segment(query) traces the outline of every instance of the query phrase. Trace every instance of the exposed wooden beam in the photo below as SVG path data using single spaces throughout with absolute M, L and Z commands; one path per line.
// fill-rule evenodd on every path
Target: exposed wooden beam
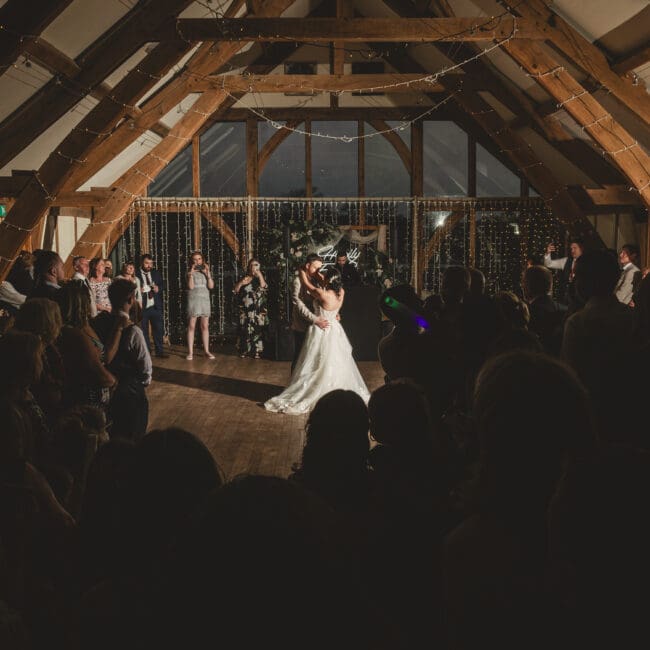
M 646 126 L 650 125 L 650 104 L 644 84 L 635 85 L 628 76 L 623 77 L 612 69 L 605 55 L 597 46 L 590 42 L 560 16 L 552 11 L 545 0 L 527 0 L 515 4 L 512 10 L 524 18 L 545 25 L 545 36 L 572 64 L 576 65 L 606 89 L 624 105 L 642 119 Z M 509 4 L 504 0 L 500 0 L 503 5 Z
M 548 28 L 545 24 L 527 20 L 516 20 L 509 18 L 491 19 L 483 17 L 441 18 L 424 18 L 420 19 L 367 17 L 369 18 L 236 18 L 222 19 L 206 18 L 180 19 L 175 26 L 162 33 L 161 38 L 183 38 L 192 41 L 281 41 L 320 42 L 343 41 L 352 42 L 452 42 L 501 40 L 509 38 L 544 39 Z
M 116 69 L 148 41 L 157 41 L 157 32 L 166 24 L 174 25 L 174 16 L 190 4 L 193 0 L 142 0 L 130 11 L 74 60 L 81 71 L 68 81 L 57 78 L 51 80 L 29 98 L 0 124 L 0 142 L 4 143 L 0 151 L 0 168 L 12 160 L 17 154 L 74 106 L 81 99 L 102 83 L 110 73 Z M 189 45 L 184 43 L 184 50 Z
M 98 208 L 105 205 L 113 191 L 109 188 L 93 188 L 89 191 L 71 192 L 60 192 L 52 204 L 61 207 L 93 207 Z
M 613 117 L 602 105 L 575 80 L 571 74 L 559 65 L 556 59 L 539 44 L 531 41 L 511 42 L 503 47 L 516 62 L 532 75 L 536 80 L 577 122 L 609 156 L 639 193 L 646 205 L 650 206 L 650 158 L 638 143 Z
M 413 74 L 343 74 L 295 75 L 277 74 L 244 76 L 240 75 L 231 75 L 209 76 L 196 81 L 192 90 L 199 91 L 222 88 L 232 93 L 246 93 L 251 92 L 262 93 L 309 92 L 313 93 L 361 90 L 367 92 L 387 93 L 442 92 L 444 88 L 432 78 L 428 80 L 423 79 L 423 75 Z M 455 75 L 458 81 L 477 87 L 473 80 L 465 79 L 463 75 Z M 478 86 L 482 89 L 483 87 L 478 79 Z
M 624 75 L 650 62 L 650 43 L 646 43 L 645 45 L 637 49 L 632 53 L 625 56 L 612 65 L 613 70 L 620 75 Z
M 0 71 L 14 62 L 24 50 L 28 41 L 25 37 L 29 35 L 35 36 L 41 34 L 44 30 L 67 6 L 71 4 L 72 0 L 40 0 L 36 4 L 22 0 L 8 0 L 0 9 L 0 24 L 3 28 L 2 33 L 3 37 L 2 48 L 0 52 Z
M 271 137 L 263 146 L 259 153 L 258 160 L 258 175 L 261 176 L 263 170 L 270 157 L 280 144 L 293 133 L 292 129 L 294 129 L 300 125 L 302 121 L 294 120 L 287 121 L 286 127 L 281 128 L 275 133 Z
M 259 184 L 258 163 L 258 126 L 257 121 L 249 119 L 246 123 L 246 192 L 248 196 L 257 196 Z
M 25 239 L 38 223 L 49 206 L 53 205 L 75 166 L 84 164 L 85 157 L 104 133 L 110 132 L 123 116 L 123 104 L 132 105 L 156 83 L 156 79 L 163 75 L 180 59 L 190 46 L 181 42 L 159 43 L 139 64 L 137 69 L 126 75 L 112 91 L 111 96 L 100 101 L 52 152 L 37 172 L 31 175 L 28 182 L 22 190 L 10 214 L 0 225 L 0 263 L 0 280 L 8 270 L 9 262 L 21 247 Z
M 605 186 L 607 187 L 594 189 L 583 187 L 582 189 L 597 206 L 637 206 L 642 203 L 639 198 L 639 194 L 630 190 L 628 186 Z
M 341 40 L 334 40 L 331 45 L 331 51 L 330 74 L 343 75 L 345 62 L 345 41 Z M 337 18 L 351 18 L 354 14 L 354 9 L 351 0 L 335 0 L 336 12 L 335 14 Z M 330 108 L 338 108 L 339 104 L 339 97 L 335 94 L 330 94 Z

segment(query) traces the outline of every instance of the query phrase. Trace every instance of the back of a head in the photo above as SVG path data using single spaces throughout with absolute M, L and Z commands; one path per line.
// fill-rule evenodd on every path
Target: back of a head
M 469 291 L 472 297 L 479 298 L 485 294 L 486 282 L 486 278 L 482 271 L 473 267 L 468 269 L 470 274 L 470 287 Z
M 302 469 L 306 476 L 312 475 L 320 477 L 330 475 L 337 467 L 339 471 L 356 473 L 364 471 L 369 449 L 368 429 L 369 425 L 367 407 L 359 395 L 353 391 L 334 390 L 321 397 L 310 413 L 306 427 L 306 441 L 302 457 Z
M 17 394 L 26 389 L 41 376 L 43 367 L 42 362 L 43 345 L 41 339 L 33 333 L 20 331 L 14 328 L 0 338 L 0 366 L 3 370 L 0 374 L 0 393 Z
M 492 359 L 482 369 L 477 379 L 474 397 L 474 414 L 478 429 L 483 460 L 487 497 L 496 507 L 517 507 L 525 504 L 542 506 L 547 502 L 567 456 L 590 450 L 594 441 L 593 426 L 587 394 L 575 375 L 567 366 L 545 355 L 527 352 L 512 352 Z M 548 412 L 552 404 L 553 413 Z
M 445 303 L 450 304 L 457 304 L 461 302 L 470 289 L 471 283 L 471 274 L 467 268 L 459 266 L 454 266 L 447 268 L 443 275 L 441 291 Z
M 55 267 L 60 260 L 60 256 L 56 252 L 43 250 L 36 256 L 34 264 L 34 276 L 36 280 L 42 282 L 44 277 Z
M 408 284 L 401 284 L 390 288 L 383 292 L 380 299 L 380 308 L 383 314 L 393 322 L 397 326 L 416 326 L 416 316 L 422 312 L 422 304 L 416 293 L 414 288 Z
M 108 295 L 111 305 L 113 311 L 120 309 L 131 297 L 135 295 L 136 287 L 134 283 L 127 279 L 118 278 L 112 282 L 108 289 Z
M 370 430 L 373 437 L 380 444 L 417 453 L 427 444 L 430 449 L 433 432 L 433 426 L 430 413 L 425 394 L 416 384 L 409 380 L 400 379 L 381 386 L 372 393 L 368 406 L 370 421 Z
M 68 326 L 76 328 L 81 328 L 88 324 L 91 314 L 91 306 L 90 299 L 87 288 L 81 280 L 70 280 L 64 284 L 58 293 L 57 299 L 61 312 L 63 323 Z
M 550 270 L 543 266 L 536 266 L 526 268 L 523 275 L 523 285 L 526 298 L 530 301 L 536 298 L 548 295 L 552 289 L 552 274 Z
M 599 250 L 587 251 L 576 260 L 575 273 L 575 280 L 576 290 L 580 298 L 585 302 L 594 297 L 612 296 L 620 277 L 620 269 L 616 256 L 607 251 Z
M 33 298 L 26 301 L 18 312 L 15 318 L 15 327 L 19 330 L 33 333 L 41 337 L 41 338 L 46 345 L 50 345 L 58 338 L 62 325 L 62 321 L 61 312 L 58 304 L 51 300 L 44 298 Z
M 527 328 L 530 317 L 527 305 L 513 293 L 504 291 L 495 295 L 494 300 L 497 316 L 501 330 L 519 329 L 523 329 Z

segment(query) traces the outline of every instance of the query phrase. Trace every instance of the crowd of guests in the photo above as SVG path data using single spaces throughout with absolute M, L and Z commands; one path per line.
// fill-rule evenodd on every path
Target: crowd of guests
M 130 279 L 115 280 L 108 288 L 109 307 L 92 319 L 88 289 L 82 280 L 66 283 L 49 296 L 27 299 L 17 312 L 13 328 L 0 337 L 0 494 L 0 647 L 17 648 L 202 648 L 217 644 L 229 648 L 545 648 L 646 647 L 650 536 L 643 522 L 650 504 L 649 431 L 640 407 L 649 388 L 645 364 L 650 348 L 650 276 L 639 281 L 628 304 L 616 298 L 623 271 L 615 254 L 583 250 L 571 260 L 568 307 L 552 300 L 552 274 L 543 264 L 524 270 L 521 293 L 487 294 L 482 272 L 454 266 L 445 272 L 440 293 L 422 301 L 410 285 L 392 287 L 381 296 L 381 309 L 395 327 L 379 344 L 379 357 L 387 379 L 366 404 L 355 392 L 335 391 L 323 396 L 309 416 L 302 456 L 287 479 L 245 475 L 227 481 L 200 438 L 180 428 L 119 435 L 120 413 L 110 406 L 124 384 L 129 415 L 141 407 L 131 392 L 151 378 L 142 331 L 130 321 L 136 291 Z M 48 269 L 47 282 L 58 286 L 60 270 L 57 263 Z

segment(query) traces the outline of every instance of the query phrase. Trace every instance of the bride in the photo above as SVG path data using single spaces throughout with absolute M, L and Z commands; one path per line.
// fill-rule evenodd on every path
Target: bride
M 307 413 L 323 395 L 337 389 L 350 390 L 358 393 L 367 404 L 369 392 L 352 357 L 352 347 L 337 317 L 339 311 L 343 303 L 345 293 L 341 284 L 341 276 L 335 268 L 330 268 L 326 274 L 324 288 L 316 287 L 310 282 L 305 273 L 301 271 L 301 280 L 313 297 L 316 315 L 329 321 L 330 325 L 325 330 L 312 324 L 308 329 L 302 349 L 288 386 L 281 394 L 267 401 L 264 406 L 269 411 L 293 414 Z

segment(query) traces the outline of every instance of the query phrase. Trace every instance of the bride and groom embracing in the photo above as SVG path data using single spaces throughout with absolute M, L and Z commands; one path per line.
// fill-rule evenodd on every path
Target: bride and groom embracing
M 340 274 L 334 266 L 322 273 L 323 259 L 316 254 L 309 254 L 294 281 L 292 297 L 293 305 L 292 324 L 296 345 L 296 349 L 289 386 L 280 394 L 263 404 L 268 411 L 296 414 L 307 413 L 324 394 L 336 389 L 351 390 L 360 395 L 366 403 L 369 398 L 369 392 L 352 357 L 352 347 L 339 321 L 338 315 L 345 296 Z

